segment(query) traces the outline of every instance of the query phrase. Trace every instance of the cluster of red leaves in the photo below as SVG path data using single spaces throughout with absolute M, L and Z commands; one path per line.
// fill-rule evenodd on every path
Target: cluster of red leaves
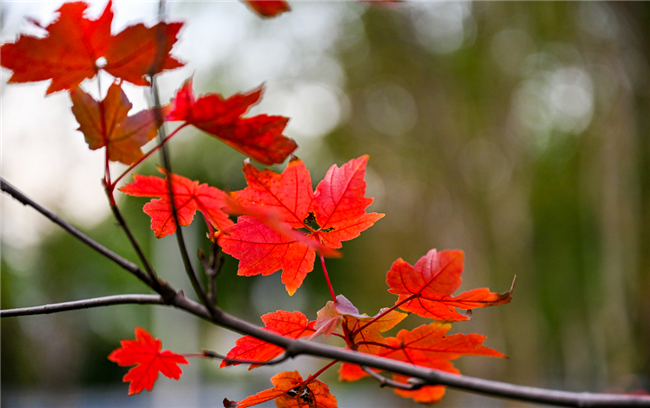
M 289 118 L 265 115 L 243 118 L 249 108 L 260 100 L 263 88 L 225 98 L 215 93 L 195 98 L 191 79 L 186 81 L 169 104 L 159 111 L 147 109 L 129 116 L 132 106 L 122 89 L 123 80 L 139 86 L 150 86 L 153 75 L 184 65 L 170 54 L 183 23 L 133 24 L 117 34 L 111 33 L 113 14 L 111 0 L 95 21 L 86 17 L 87 4 L 80 2 L 64 4 L 58 11 L 59 17 L 46 27 L 32 21 L 46 32 L 43 37 L 23 36 L 0 47 L 1 66 L 12 70 L 11 83 L 52 80 L 46 94 L 66 90 L 72 99 L 72 111 L 91 150 L 106 147 L 106 163 L 116 161 L 135 166 L 145 156 L 141 148 L 155 137 L 163 121 L 180 121 L 204 131 L 265 165 L 282 163 L 298 146 L 282 134 Z M 239 260 L 238 275 L 268 275 L 282 269 L 282 280 L 289 294 L 295 293 L 314 266 L 316 252 L 334 257 L 344 241 L 354 239 L 384 215 L 365 212 L 373 199 L 365 197 L 367 155 L 340 166 L 333 165 L 314 191 L 307 166 L 294 157 L 282 173 L 254 168 L 247 160 L 244 165 L 247 188 L 230 194 L 182 176 L 163 172 L 165 178 L 135 175 L 135 181 L 119 189 L 132 196 L 157 197 L 143 207 L 158 239 L 176 232 L 174 209 L 180 226 L 190 225 L 197 210 L 204 216 L 212 237 L 224 251 Z M 501 353 L 482 345 L 486 336 L 457 334 L 446 336 L 452 321 L 467 320 L 471 309 L 509 303 L 512 290 L 498 295 L 484 288 L 453 295 L 460 285 L 464 259 L 462 251 L 431 251 L 412 266 L 399 258 L 386 275 L 390 292 L 399 296 L 394 305 L 371 317 L 361 313 L 342 295 L 327 303 L 313 322 L 300 312 L 279 311 L 262 316 L 264 329 L 293 339 L 335 335 L 343 339 L 348 349 L 438 370 L 459 373 L 450 361 L 465 355 L 504 357 Z M 130 383 L 129 394 L 152 389 L 159 373 L 177 380 L 182 372 L 178 365 L 188 363 L 184 356 L 162 349 L 161 342 L 139 327 L 135 329 L 136 340 L 122 340 L 122 346 L 110 354 L 109 359 L 123 366 L 135 365 L 123 378 Z M 318 373 L 303 380 L 298 372 L 283 372 L 271 378 L 274 387 L 237 402 L 224 400 L 224 407 L 248 407 L 274 399 L 278 407 L 337 407 L 327 385 L 316 379 Z M 281 347 L 244 335 L 229 352 L 220 366 L 251 362 L 249 369 L 266 363 L 284 352 Z M 102 100 L 96 100 L 79 86 L 84 80 L 94 78 L 101 69 L 116 78 Z M 444 386 L 426 386 L 416 390 L 396 390 L 397 394 L 425 403 L 437 402 L 444 393 Z M 397 334 L 395 338 L 383 335 L 408 316 L 397 308 L 435 321 Z M 286 1 L 244 1 L 261 16 L 272 17 L 289 10 Z M 343 381 L 354 381 L 370 374 L 355 364 L 343 363 L 338 374 Z M 393 380 L 407 385 L 408 377 L 393 374 Z M 235 224 L 228 214 L 240 214 Z M 456 309 L 469 311 L 461 315 Z
M 341 294 L 318 312 L 317 321 L 308 321 L 302 313 L 279 311 L 264 315 L 265 329 L 294 339 L 308 337 L 312 339 L 318 335 L 336 335 L 344 340 L 348 349 L 396 360 L 411 364 L 458 374 L 451 361 L 462 356 L 478 356 L 505 357 L 502 353 L 482 345 L 486 336 L 475 334 L 456 334 L 447 336 L 453 320 L 466 320 L 467 316 L 457 313 L 454 308 L 482 307 L 510 303 L 512 290 L 502 294 L 496 294 L 484 288 L 464 292 L 456 297 L 450 296 L 461 284 L 460 275 L 463 269 L 463 252 L 455 250 L 440 251 L 432 250 L 412 267 L 401 259 L 395 262 L 387 275 L 388 291 L 400 295 L 394 307 L 383 309 L 375 316 L 360 315 L 357 308 Z M 230 365 L 229 360 L 257 361 L 248 368 L 253 368 L 282 354 L 284 349 L 250 336 L 245 336 L 237 340 L 236 346 L 230 350 L 221 366 Z M 399 395 L 423 403 L 438 402 L 445 392 L 445 386 L 425 386 L 416 390 L 394 390 Z M 412 330 L 401 330 L 396 337 L 384 337 L 383 333 L 393 328 L 408 316 L 398 311 L 398 307 L 424 317 L 436 319 L 431 323 L 422 325 Z M 355 381 L 370 375 L 358 365 L 343 362 L 339 371 L 339 378 L 344 381 Z M 393 380 L 408 385 L 408 377 L 393 373 Z M 409 295 L 404 299 L 403 291 L 408 291 Z M 414 307 L 417 302 L 421 307 Z
M 94 20 L 84 17 L 88 4 L 81 2 L 63 4 L 58 10 L 59 18 L 45 27 L 33 21 L 47 33 L 41 38 L 23 35 L 13 43 L 4 44 L 0 49 L 0 65 L 13 71 L 9 83 L 16 83 L 52 80 L 46 94 L 64 90 L 69 91 L 73 104 L 72 111 L 91 150 L 107 147 L 106 161 L 118 161 L 131 166 L 143 157 L 142 146 L 154 138 L 162 121 L 183 121 L 213 135 L 232 147 L 264 164 L 282 163 L 297 147 L 294 141 L 282 135 L 289 118 L 279 116 L 258 115 L 252 118 L 241 118 L 248 108 L 259 101 L 263 90 L 259 89 L 246 95 L 236 95 L 225 100 L 215 93 L 194 100 L 190 79 L 183 85 L 170 105 L 165 108 L 165 114 L 158 118 L 154 110 L 145 110 L 127 117 L 132 106 L 121 88 L 121 82 L 126 81 L 139 86 L 148 86 L 152 76 L 163 71 L 180 67 L 184 64 L 170 55 L 182 23 L 159 23 L 149 28 L 142 23 L 129 26 L 119 33 L 111 34 L 113 16 L 110 0 L 100 17 Z M 101 69 L 116 78 L 103 100 L 97 101 L 79 86 L 84 80 L 94 78 Z M 288 9 L 285 2 L 266 2 L 260 8 L 262 15 L 271 15 L 273 10 Z
M 10 83 L 30 82 L 52 79 L 47 94 L 63 90 L 70 90 L 76 87 L 85 79 L 93 78 L 102 69 L 117 78 L 123 79 L 136 85 L 150 85 L 149 77 L 157 73 L 182 66 L 181 62 L 169 55 L 181 27 L 183 23 L 159 23 L 152 27 L 147 27 L 143 24 L 132 25 L 115 35 L 111 34 L 111 24 L 113 19 L 112 4 L 110 0 L 98 20 L 91 20 L 84 17 L 88 5 L 82 2 L 68 3 L 59 8 L 59 18 L 47 26 L 42 28 L 48 33 L 45 37 L 20 36 L 15 43 L 4 44 L 0 50 L 0 58 L 4 67 L 14 71 L 9 80 Z M 104 64 L 97 63 L 100 58 L 106 59 Z

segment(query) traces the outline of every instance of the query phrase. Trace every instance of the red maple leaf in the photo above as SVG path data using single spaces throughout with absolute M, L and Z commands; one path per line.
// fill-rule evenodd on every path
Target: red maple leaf
M 490 292 L 487 288 L 483 288 L 471 290 L 454 297 L 450 295 L 457 290 L 462 281 L 460 276 L 463 270 L 463 252 L 459 250 L 449 250 L 439 251 L 432 249 L 413 266 L 401 259 L 395 261 L 387 275 L 387 283 L 390 287 L 389 292 L 400 296 L 396 302 L 401 309 L 418 314 L 423 317 L 450 321 L 469 320 L 468 316 L 458 313 L 454 308 L 470 310 L 475 308 L 505 304 L 511 301 L 512 287 L 509 292 L 499 293 Z
M 159 372 L 169 378 L 178 380 L 182 372 L 178 364 L 190 364 L 183 356 L 167 350 L 161 351 L 162 345 L 160 340 L 154 338 L 144 329 L 137 327 L 135 329 L 136 340 L 121 340 L 121 347 L 115 350 L 109 355 L 108 359 L 122 366 L 128 366 L 135 365 L 135 367 L 131 368 L 123 378 L 123 382 L 131 382 L 129 389 L 129 395 L 135 394 L 140 392 L 144 389 L 151 391 L 157 378 Z
M 160 23 L 153 27 L 148 28 L 141 24 L 128 27 L 118 35 L 111 35 L 110 28 L 113 18 L 112 3 L 110 0 L 98 20 L 91 20 L 84 17 L 88 4 L 81 2 L 67 3 L 58 8 L 59 18 L 43 28 L 48 33 L 42 38 L 22 35 L 13 43 L 4 44 L 0 49 L 1 66 L 14 71 L 8 82 L 13 83 L 31 82 L 53 79 L 46 94 L 76 87 L 85 79 L 94 77 L 102 69 L 114 76 L 139 85 L 148 85 L 149 81 L 146 77 L 165 70 L 182 66 L 182 63 L 168 55 L 183 23 Z M 103 64 L 98 63 L 101 57 L 105 59 Z
M 314 328 L 317 334 L 322 334 L 326 337 L 331 334 L 337 329 L 341 328 L 348 344 L 352 346 L 352 349 L 369 352 L 364 349 L 370 346 L 365 345 L 361 346 L 363 350 L 360 349 L 355 345 L 361 342 L 368 342 L 383 338 L 380 334 L 394 327 L 405 318 L 407 314 L 392 310 L 382 309 L 376 316 L 372 317 L 365 314 L 360 314 L 357 308 L 343 295 L 338 295 L 335 301 L 328 301 L 325 306 L 317 312 L 317 319 Z
M 227 207 L 226 200 L 226 193 L 218 189 L 178 175 L 171 174 L 175 205 L 179 224 L 183 226 L 190 225 L 197 210 L 201 211 L 208 222 L 217 230 L 222 230 L 234 225 L 222 208 Z M 154 231 L 157 239 L 174 233 L 176 231 L 167 179 L 154 176 L 148 176 L 134 175 L 135 181 L 118 189 L 121 191 L 132 196 L 151 197 L 162 197 L 145 204 L 143 211 L 151 217 L 151 227 Z
M 287 2 L 280 0 L 242 0 L 262 17 L 274 17 L 284 12 L 290 11 L 290 8 Z
M 246 189 L 233 193 L 233 197 L 244 206 L 257 206 L 275 214 L 281 221 L 295 230 L 307 230 L 307 238 L 332 248 L 341 248 L 341 241 L 353 239 L 384 215 L 375 213 L 366 213 L 367 206 L 371 204 L 372 199 L 364 197 L 366 184 L 364 178 L 368 156 L 363 156 L 347 163 L 340 168 L 334 164 L 313 193 L 309 172 L 300 158 L 292 160 L 281 175 L 269 170 L 260 171 L 249 163 L 245 163 L 244 170 L 248 185 Z M 219 235 L 219 244 L 225 252 L 240 260 L 238 274 L 244 276 L 267 275 L 282 269 L 282 280 L 289 294 L 293 294 L 313 268 L 315 257 L 315 249 L 301 240 L 277 230 L 251 216 L 240 216 L 236 225 Z
M 272 377 L 271 381 L 274 386 L 273 388 L 262 391 L 239 402 L 224 399 L 223 403 L 225 408 L 241 408 L 250 407 L 274 399 L 278 408 L 337 408 L 337 403 L 336 399 L 329 391 L 329 387 L 324 383 L 316 379 L 303 380 L 298 371 L 289 372 L 287 371 L 278 374 Z
M 358 349 L 360 351 L 416 365 L 453 373 L 460 373 L 450 361 L 463 356 L 480 356 L 505 357 L 502 353 L 482 345 L 486 337 L 478 334 L 455 334 L 450 336 L 446 335 L 451 326 L 451 322 L 436 321 L 428 325 L 423 325 L 411 331 L 401 330 L 396 337 L 357 341 L 357 345 L 361 346 L 366 345 L 371 347 Z M 444 391 L 433 386 L 422 391 L 413 391 L 395 390 L 398 395 L 414 398 L 418 402 L 429 403 L 436 402 L 444 395 Z M 346 381 L 354 381 L 369 375 L 357 365 L 349 363 L 343 363 L 339 371 L 340 379 Z M 406 383 L 407 376 L 394 375 L 394 380 Z
M 219 94 L 207 94 L 196 99 L 192 89 L 192 80 L 190 77 L 177 92 L 170 104 L 165 107 L 166 121 L 183 121 L 196 127 L 214 136 L 235 149 L 266 165 L 281 163 L 297 148 L 295 141 L 286 137 L 282 133 L 289 119 L 281 116 L 258 115 L 250 118 L 241 118 L 251 106 L 259 101 L 262 93 L 262 87 L 247 94 L 236 94 L 224 100 Z
M 305 315 L 298 311 L 290 312 L 278 310 L 280 311 L 265 314 L 261 318 L 265 325 L 263 329 L 294 339 L 303 338 L 314 333 L 313 322 L 309 322 Z M 226 359 L 233 359 L 264 362 L 269 361 L 278 356 L 285 350 L 282 347 L 269 343 L 249 335 L 240 338 L 236 342 L 236 346 L 228 352 Z M 227 360 L 223 360 L 219 368 L 229 365 L 236 365 L 241 364 L 236 362 L 229 363 Z M 249 370 L 259 366 L 262 364 L 250 364 Z
M 84 135 L 90 149 L 95 150 L 105 146 L 108 150 L 108 159 L 112 161 L 119 161 L 125 164 L 129 165 L 135 162 L 143 156 L 141 147 L 157 135 L 158 124 L 152 110 L 144 110 L 132 116 L 127 115 L 132 106 L 120 85 L 113 83 L 110 87 L 104 100 L 98 102 L 78 87 L 73 89 L 70 94 L 73 103 L 72 112 L 80 125 L 79 129 Z

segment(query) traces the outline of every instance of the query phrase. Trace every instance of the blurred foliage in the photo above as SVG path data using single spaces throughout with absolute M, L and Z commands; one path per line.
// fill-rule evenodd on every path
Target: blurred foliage
M 395 300 L 386 290 L 385 273 L 398 257 L 414 263 L 431 248 L 461 248 L 467 254 L 464 289 L 487 286 L 496 291 L 507 291 L 514 275 L 518 276 L 512 304 L 475 312 L 473 321 L 455 324 L 453 331 L 486 333 L 488 345 L 508 354 L 509 360 L 465 359 L 457 363 L 466 374 L 523 384 L 577 390 L 633 389 L 650 386 L 650 136 L 648 3 L 524 2 L 429 3 L 375 6 L 347 4 L 361 19 L 347 19 L 334 52 L 346 81 L 341 103 L 344 119 L 305 160 L 317 182 L 332 162 L 339 164 L 369 153 L 368 195 L 376 198 L 371 209 L 388 215 L 359 238 L 344 245 L 345 257 L 326 263 L 336 291 L 345 294 L 361 311 L 372 315 Z M 132 336 L 133 325 L 152 326 L 151 307 L 122 307 L 2 321 L 2 384 L 62 385 L 118 382 L 123 372 L 104 358 L 123 338 Z M 109 262 L 63 233 L 53 233 L 31 252 L 28 270 L 2 260 L 2 309 L 111 294 L 142 292 L 144 288 Z M 328 297 L 318 264 L 294 298 L 280 299 L 279 277 L 236 278 L 236 260 L 229 259 L 219 279 L 219 303 L 227 310 L 256 323 L 260 314 L 276 308 L 301 309 L 312 318 Z M 189 136 L 173 143 L 174 171 L 192 179 L 235 190 L 244 187 L 240 169 L 242 156 L 213 140 Z M 129 223 L 164 277 L 190 294 L 191 290 L 166 260 L 175 253 L 173 237 L 155 244 L 141 209 L 145 200 L 130 198 L 120 201 Z M 136 259 L 115 222 L 109 219 L 87 234 L 129 259 Z M 187 230 L 190 247 L 207 246 L 204 227 L 195 225 Z M 277 298 L 276 306 L 259 302 L 265 290 Z M 202 325 L 200 347 L 216 334 Z M 229 87 L 225 78 L 215 77 L 209 88 Z M 461 396 L 453 394 L 440 405 L 460 404 Z M 209 344 L 224 353 L 231 344 Z M 140 172 L 154 173 L 153 164 Z

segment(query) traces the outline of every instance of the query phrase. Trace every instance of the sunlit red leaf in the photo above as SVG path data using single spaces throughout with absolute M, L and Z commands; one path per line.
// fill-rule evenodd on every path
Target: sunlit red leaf
M 122 32 L 112 36 L 110 29 L 113 17 L 112 3 L 109 1 L 101 16 L 93 21 L 84 16 L 88 5 L 82 2 L 66 3 L 58 9 L 59 15 L 58 19 L 43 28 L 48 33 L 42 38 L 25 35 L 20 36 L 15 43 L 4 44 L 0 50 L 0 58 L 2 66 L 14 71 L 8 82 L 13 83 L 31 82 L 52 79 L 47 94 L 66 89 L 70 90 L 76 87 L 85 79 L 94 77 L 101 68 L 113 76 L 121 78 L 138 85 L 148 85 L 147 75 L 182 66 L 180 62 L 168 55 L 176 39 L 181 23 L 160 23 L 154 27 L 148 28 L 141 24 L 128 27 Z M 106 60 L 101 64 L 97 64 L 101 58 Z
M 270 389 L 262 391 L 239 402 L 223 399 L 224 407 L 229 408 L 244 408 L 253 406 L 274 399 L 278 408 L 337 408 L 336 398 L 329 391 L 329 387 L 324 383 L 316 379 L 305 383 L 297 370 L 292 372 L 282 372 L 272 377 L 271 381 L 274 387 Z
M 151 391 L 157 378 L 159 372 L 169 378 L 178 380 L 182 372 L 178 364 L 189 364 L 187 360 L 182 356 L 168 350 L 161 351 L 162 347 L 160 340 L 155 339 L 144 329 L 137 327 L 135 329 L 136 340 L 121 340 L 121 347 L 115 350 L 109 355 L 108 359 L 119 364 L 121 366 L 129 366 L 134 365 L 123 378 L 123 382 L 130 382 L 129 391 L 129 395 L 135 394 L 140 392 L 144 389 Z
M 365 177 L 368 156 L 364 155 L 347 163 L 340 167 L 332 165 L 324 178 L 318 185 L 315 192 L 312 207 L 316 220 L 322 231 L 327 233 L 321 235 L 321 240 L 326 244 L 334 248 L 341 248 L 341 242 L 356 238 L 363 231 L 371 226 L 385 215 L 376 213 L 366 213 L 366 208 L 372 203 L 374 199 L 365 197 L 366 184 Z
M 171 175 L 174 195 L 174 199 L 179 225 L 188 226 L 192 221 L 197 210 L 201 211 L 209 223 L 217 230 L 222 230 L 234 225 L 222 208 L 226 207 L 226 194 L 217 188 L 202 184 L 178 175 Z M 126 194 L 144 197 L 161 197 L 151 201 L 144 206 L 144 212 L 152 218 L 151 225 L 158 239 L 174 233 L 176 231 L 167 179 L 154 176 L 148 176 L 134 175 L 134 181 L 118 189 Z
M 427 325 L 423 325 L 411 331 L 401 330 L 396 337 L 381 339 L 375 338 L 358 342 L 360 345 L 366 344 L 371 347 L 358 350 L 416 365 L 455 373 L 459 373 L 449 361 L 464 356 L 480 356 L 505 357 L 501 352 L 482 346 L 485 336 L 476 334 L 455 334 L 450 336 L 446 335 L 451 326 L 450 322 L 445 323 L 437 321 Z M 368 375 L 355 364 L 343 363 L 339 371 L 340 379 L 348 381 L 353 381 Z
M 313 188 L 309 171 L 300 159 L 290 161 L 283 173 L 279 174 L 271 170 L 259 170 L 249 162 L 245 162 L 243 170 L 248 185 L 246 189 L 233 193 L 233 198 L 243 205 L 255 206 L 273 211 L 279 217 L 281 221 L 296 229 L 304 228 L 304 219 L 307 215 L 313 200 Z
M 106 96 L 103 101 L 98 102 L 78 87 L 73 89 L 70 94 L 73 103 L 72 112 L 80 125 L 79 129 L 84 135 L 90 149 L 94 150 L 104 147 L 108 148 L 108 158 L 112 161 L 118 161 L 128 165 L 134 163 L 143 156 L 141 147 L 157 135 L 157 124 L 154 113 L 150 110 L 144 110 L 132 116 L 127 116 L 128 112 L 132 107 L 120 85 L 113 83 L 109 88 Z
M 283 162 L 297 147 L 296 143 L 282 134 L 289 118 L 278 116 L 257 115 L 249 118 L 242 118 L 249 108 L 259 101 L 263 89 L 259 88 L 247 94 L 236 94 L 224 100 L 219 94 L 207 94 L 196 99 L 192 89 L 192 79 L 188 79 L 178 91 L 170 103 L 165 109 L 166 121 L 183 121 L 196 127 L 216 137 L 225 143 L 263 164 L 269 165 Z
M 261 16 L 266 17 L 274 17 L 284 12 L 290 11 L 290 8 L 287 2 L 280 0 L 242 0 L 247 4 L 257 13 Z
M 115 35 L 107 48 L 105 56 L 107 63 L 104 69 L 112 75 L 137 85 L 145 86 L 150 85 L 148 77 L 166 70 L 182 67 L 184 64 L 169 55 L 173 46 L 177 40 L 177 36 L 183 24 L 178 22 L 174 23 L 160 23 L 148 28 L 142 23 L 125 28 L 122 32 Z
M 389 292 L 400 296 L 396 302 L 401 309 L 418 314 L 423 317 L 449 321 L 468 320 L 467 316 L 457 312 L 454 308 L 468 309 L 505 304 L 510 302 L 512 290 L 504 293 L 494 293 L 485 288 L 468 291 L 455 297 L 451 294 L 457 290 L 462 281 L 460 276 L 463 270 L 463 252 L 459 250 L 449 250 L 439 251 L 432 249 L 413 266 L 401 259 L 395 261 L 387 275 L 387 283 L 390 287 Z
M 292 313 L 284 311 L 279 311 L 266 314 L 261 317 L 265 325 L 263 329 L 294 339 L 302 338 L 314 334 L 313 322 L 309 322 L 305 315 L 297 310 Z M 248 335 L 240 338 L 236 342 L 236 346 L 228 352 L 226 358 L 231 359 L 265 362 L 269 361 L 278 356 L 284 352 L 283 348 Z M 229 363 L 226 359 L 221 364 L 220 367 L 224 367 L 228 365 L 236 365 L 241 364 L 236 362 Z M 260 366 L 260 364 L 250 364 L 249 369 Z
M 292 159 L 283 173 L 278 174 L 270 170 L 259 171 L 247 162 L 244 168 L 248 184 L 247 188 L 232 195 L 244 206 L 264 208 L 296 232 L 292 234 L 250 216 L 240 216 L 236 225 L 220 234 L 218 242 L 225 252 L 240 260 L 238 275 L 249 276 L 261 274 L 266 275 L 282 270 L 282 280 L 291 295 L 300 287 L 307 273 L 313 270 L 316 248 L 303 238 L 296 237 L 298 230 L 306 232 L 306 238 L 332 248 L 341 248 L 341 241 L 354 238 L 384 215 L 364 212 L 372 200 L 364 197 L 366 184 L 363 179 L 368 158 L 364 156 L 351 161 L 340 168 L 332 166 L 314 194 L 312 190 L 309 172 L 299 158 Z

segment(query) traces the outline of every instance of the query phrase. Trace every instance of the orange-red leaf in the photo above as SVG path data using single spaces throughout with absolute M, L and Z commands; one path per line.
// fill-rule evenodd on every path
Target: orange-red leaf
M 175 205 L 179 224 L 187 227 L 192 221 L 197 210 L 201 211 L 208 222 L 217 230 L 222 230 L 234 225 L 222 208 L 226 207 L 226 194 L 218 189 L 181 176 L 172 174 L 171 178 L 173 187 Z M 132 196 L 157 197 L 162 198 L 152 200 L 144 206 L 144 212 L 152 218 L 151 225 L 158 239 L 174 233 L 176 231 L 167 179 L 154 176 L 148 176 L 134 175 L 135 181 L 120 188 L 119 190 Z
M 366 208 L 372 203 L 374 199 L 365 197 L 366 183 L 364 178 L 369 157 L 365 155 L 352 160 L 340 167 L 332 165 L 326 174 L 325 178 L 319 183 L 315 191 L 311 209 L 314 213 L 316 221 L 324 233 L 321 237 L 322 242 L 334 248 L 341 248 L 341 242 L 356 238 L 363 231 L 371 226 L 385 215 L 376 213 L 366 213 Z
M 418 314 L 423 317 L 449 321 L 468 320 L 467 316 L 457 312 L 454 308 L 467 309 L 505 304 L 510 302 L 512 290 L 504 293 L 494 293 L 485 288 L 468 291 L 455 297 L 451 294 L 457 290 L 462 281 L 460 276 L 463 270 L 463 252 L 459 250 L 450 250 L 438 251 L 432 249 L 413 266 L 401 259 L 395 261 L 387 275 L 387 283 L 390 287 L 389 292 L 400 296 L 396 302 L 401 309 Z
M 292 372 L 282 372 L 272 377 L 271 381 L 274 387 L 270 389 L 262 391 L 239 402 L 223 399 L 224 407 L 229 408 L 244 408 L 253 406 L 274 399 L 278 408 L 337 408 L 336 398 L 329 391 L 329 387 L 324 383 L 315 378 L 305 383 L 297 370 Z
M 154 113 L 150 110 L 144 110 L 132 116 L 126 116 L 132 105 L 120 86 L 114 83 L 109 88 L 106 96 L 103 101 L 98 102 L 78 87 L 73 89 L 70 94 L 73 103 L 72 112 L 80 125 L 79 129 L 83 134 L 90 149 L 94 150 L 104 147 L 108 148 L 108 158 L 112 161 L 118 161 L 128 165 L 135 162 L 143 156 L 141 147 L 157 135 L 157 125 Z
M 284 12 L 290 11 L 290 8 L 287 2 L 280 0 L 242 0 L 247 4 L 258 14 L 263 17 L 274 17 Z
M 249 118 L 241 118 L 251 106 L 258 102 L 262 93 L 262 87 L 247 94 L 236 94 L 227 99 L 223 99 L 220 94 L 207 94 L 196 99 L 192 89 L 192 80 L 190 77 L 177 92 L 175 97 L 165 109 L 166 121 L 183 121 L 196 127 L 216 137 L 225 143 L 263 164 L 269 165 L 283 162 L 297 147 L 295 141 L 286 137 L 282 133 L 288 121 L 288 117 L 260 115 Z
M 240 260 L 238 268 L 238 275 L 243 276 L 268 275 L 282 269 L 282 280 L 289 294 L 293 295 L 301 285 L 307 274 L 313 269 L 315 258 L 315 250 L 311 247 L 293 237 L 284 235 L 253 217 L 247 216 L 239 216 L 235 226 L 224 231 L 219 237 L 218 242 L 224 252 Z
M 384 338 L 380 334 L 394 327 L 408 315 L 394 310 L 386 312 L 387 309 L 382 309 L 376 316 L 372 317 L 365 314 L 360 314 L 357 308 L 343 295 L 338 295 L 335 301 L 328 301 L 325 307 L 318 311 L 316 323 L 314 327 L 316 334 L 322 334 L 326 337 L 332 333 L 340 327 L 343 328 L 343 332 L 347 337 L 347 342 L 357 350 L 372 353 L 366 349 L 370 346 L 364 345 L 357 347 L 358 342 L 381 341 Z
M 451 326 L 450 322 L 437 321 L 427 325 L 423 325 L 411 331 L 401 330 L 396 337 L 391 337 L 379 340 L 375 339 L 366 342 L 371 348 L 362 351 L 388 358 L 424 367 L 455 373 L 459 373 L 450 360 L 465 356 L 479 356 L 506 357 L 501 353 L 482 345 L 486 336 L 475 334 L 456 334 L 449 336 L 445 336 Z M 438 401 L 444 393 L 440 388 L 426 388 L 422 391 L 396 391 L 397 395 L 413 398 L 417 401 L 426 403 Z M 339 371 L 340 380 L 354 381 L 369 375 L 358 366 L 348 363 L 343 363 Z M 397 381 L 406 382 L 406 377 L 400 376 L 393 376 Z
M 314 333 L 313 322 L 309 322 L 305 315 L 298 311 L 291 312 L 279 311 L 266 314 L 261 317 L 265 325 L 263 329 L 294 339 L 303 338 Z M 256 338 L 252 336 L 248 335 L 237 340 L 234 348 L 229 351 L 226 357 L 228 359 L 232 359 L 263 362 L 267 362 L 280 355 L 284 350 L 283 348 Z M 221 363 L 220 368 L 229 365 L 237 365 L 241 363 L 234 362 L 230 363 L 226 359 Z M 261 365 L 259 364 L 250 364 L 249 370 Z
M 169 55 L 173 46 L 177 40 L 177 36 L 183 24 L 178 22 L 172 23 L 161 23 L 148 28 L 143 24 L 136 24 L 128 27 L 113 37 L 107 48 L 105 56 L 107 63 L 104 70 L 116 77 L 121 78 L 136 85 L 146 86 L 150 84 L 148 77 L 166 70 L 182 67 L 183 63 Z
M 245 207 L 255 206 L 275 215 L 288 228 L 295 230 L 293 234 L 250 216 L 240 216 L 236 225 L 223 232 L 219 238 L 219 244 L 225 252 L 240 260 L 238 274 L 248 276 L 261 274 L 266 275 L 282 270 L 282 280 L 289 294 L 293 294 L 313 267 L 317 245 L 310 244 L 310 240 L 331 248 L 341 248 L 341 241 L 353 239 L 383 216 L 384 214 L 366 213 L 365 209 L 373 200 L 364 197 L 366 185 L 364 179 L 368 156 L 363 156 L 340 167 L 332 166 L 313 194 L 309 172 L 299 158 L 292 159 L 283 173 L 278 174 L 270 170 L 259 171 L 249 163 L 243 165 L 249 187 L 241 191 L 234 193 L 233 197 Z M 304 237 L 297 237 L 298 230 L 307 232 Z
M 127 366 L 134 365 L 123 378 L 123 382 L 130 382 L 129 391 L 129 395 L 135 394 L 140 392 L 144 389 L 151 391 L 157 378 L 159 372 L 169 378 L 178 380 L 182 372 L 178 364 L 190 364 L 183 356 L 167 350 L 161 351 L 162 347 L 160 340 L 154 338 L 144 329 L 137 327 L 135 329 L 136 340 L 121 340 L 121 347 L 115 350 L 109 355 L 108 359 L 119 364 L 121 366 Z
M 83 2 L 68 3 L 59 7 L 59 18 L 44 28 L 47 32 L 46 37 L 21 36 L 13 43 L 4 44 L 0 50 L 0 58 L 2 66 L 14 71 L 8 82 L 13 83 L 31 82 L 52 79 L 47 94 L 66 89 L 70 90 L 76 87 L 85 79 L 94 77 L 100 69 L 138 85 L 148 85 L 147 75 L 182 66 L 180 62 L 168 55 L 176 39 L 181 23 L 160 23 L 154 27 L 147 28 L 141 24 L 129 27 L 117 35 L 111 35 L 110 28 L 113 19 L 112 4 L 110 0 L 98 20 L 91 20 L 84 17 L 87 7 Z M 105 58 L 104 63 L 98 64 L 99 58 Z

